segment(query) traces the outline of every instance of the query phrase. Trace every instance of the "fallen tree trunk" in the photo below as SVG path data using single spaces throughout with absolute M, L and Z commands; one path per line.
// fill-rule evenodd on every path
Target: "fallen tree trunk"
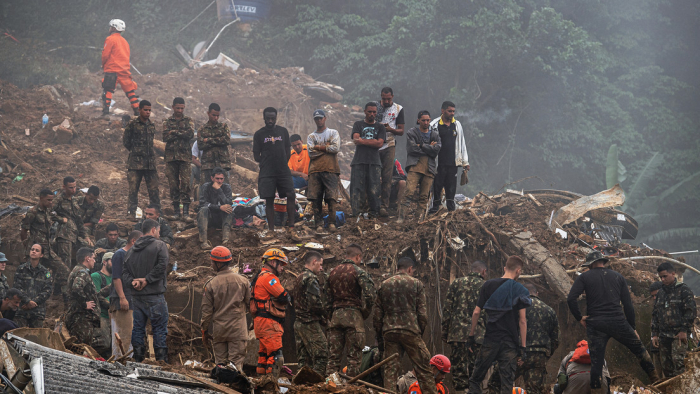
M 250 181 L 257 182 L 258 178 L 258 173 L 245 168 L 236 164 L 232 164 L 231 167 L 231 172 L 238 174 L 242 176 Z
M 546 248 L 534 239 L 529 231 L 525 231 L 515 235 L 510 240 L 510 245 L 520 252 L 529 260 L 533 262 L 538 266 L 550 288 L 562 299 L 566 299 L 573 283 L 563 266 L 556 260 Z

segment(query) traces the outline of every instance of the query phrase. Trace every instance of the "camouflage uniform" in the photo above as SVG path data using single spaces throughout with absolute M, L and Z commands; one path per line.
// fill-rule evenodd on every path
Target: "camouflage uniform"
M 78 204 L 78 200 L 76 197 L 66 198 L 62 190 L 53 201 L 53 209 L 57 217 L 58 227 L 56 235 L 56 252 L 69 268 L 71 265 L 73 253 L 84 243 L 84 239 L 86 235 L 82 217 L 82 211 Z M 66 219 L 65 224 L 62 219 Z
M 15 316 L 14 321 L 21 327 L 42 328 L 46 313 L 46 302 L 51 295 L 53 290 L 53 277 L 48 269 L 40 263 L 35 268 L 31 266 L 31 262 L 29 261 L 18 267 L 14 279 L 14 287 L 23 291 L 26 297 L 21 303 L 25 304 L 30 301 L 34 301 L 37 305 L 35 308 L 28 310 L 18 309 Z
M 546 363 L 549 358 L 559 346 L 559 324 L 555 311 L 536 296 L 531 295 L 532 302 L 532 306 L 526 309 L 527 328 L 526 347 L 526 359 L 523 365 L 518 367 L 516 373 L 516 379 L 520 376 L 524 377 L 527 393 L 540 394 L 546 393 Z
M 141 182 L 144 177 L 148 191 L 150 204 L 156 204 L 160 206 L 159 187 L 158 175 L 156 169 L 156 158 L 153 146 L 153 142 L 156 130 L 154 125 L 149 119 L 145 123 L 141 121 L 139 116 L 130 122 L 124 130 L 123 139 L 123 145 L 130 152 L 128 157 L 127 166 L 128 171 L 127 176 L 129 188 L 128 202 L 129 206 L 128 208 L 129 212 L 134 213 L 138 205 L 138 194 Z
M 685 370 L 684 359 L 688 349 L 687 343 L 683 343 L 675 336 L 682 331 L 689 335 L 692 331 L 697 311 L 693 291 L 685 284 L 676 280 L 672 285 L 662 287 L 658 292 L 652 314 L 652 322 L 651 327 L 652 337 L 659 336 L 659 347 L 664 375 L 668 378 L 682 374 Z
M 25 255 L 28 259 L 30 249 L 32 245 L 37 244 L 42 245 L 44 252 L 44 256 L 42 264 L 52 270 L 57 291 L 61 290 L 61 287 L 65 285 L 70 271 L 67 266 L 51 248 L 51 229 L 53 222 L 56 218 L 55 213 L 36 205 L 30 209 L 22 220 L 21 229 L 28 231 L 29 235 L 25 243 Z
M 160 224 L 160 232 L 159 239 L 164 242 L 169 246 L 173 244 L 174 238 L 171 227 L 169 225 L 166 219 L 161 216 L 160 215 L 156 221 Z M 138 222 L 138 223 L 134 225 L 134 230 L 142 231 L 142 225 L 144 218 Z
M 83 264 L 78 264 L 73 269 L 69 277 L 68 284 L 69 294 L 68 292 L 69 303 L 65 318 L 65 324 L 71 335 L 76 337 L 79 343 L 87 344 L 92 346 L 94 342 L 94 338 L 95 328 L 100 327 L 100 312 L 101 314 L 100 301 L 96 289 L 88 269 Z M 95 301 L 95 307 L 91 310 L 86 310 L 86 301 Z
M 297 356 L 299 367 L 308 366 L 324 377 L 328 358 L 328 345 L 325 335 L 321 326 L 322 322 L 327 323 L 325 297 L 321 289 L 317 276 L 310 270 L 305 268 L 302 274 L 298 276 L 295 282 L 293 296 L 296 319 L 294 323 Z
M 370 316 L 375 293 L 374 283 L 368 274 L 351 260 L 347 259 L 330 272 L 327 284 L 327 295 L 328 303 L 332 308 L 332 315 L 328 331 L 329 353 L 329 359 L 326 373 L 330 374 L 339 371 L 343 349 L 347 348 L 348 375 L 354 376 L 358 374 L 361 357 L 361 351 L 365 344 L 365 332 L 364 319 Z
M 103 214 L 105 209 L 104 204 L 101 200 L 97 200 L 92 204 L 88 204 L 84 196 L 78 197 L 78 205 L 81 210 L 81 216 L 84 224 L 92 223 L 92 226 L 84 226 L 87 235 L 94 236 L 96 226 L 97 226 Z
M 210 181 L 211 171 L 218 166 L 227 171 L 231 169 L 231 162 L 229 150 L 231 136 L 227 124 L 220 122 L 214 125 L 206 123 L 198 130 L 197 137 L 198 148 L 202 153 L 200 158 L 201 166 L 201 175 L 202 183 Z M 225 183 L 229 183 L 227 174 L 225 174 Z
M 169 182 L 171 199 L 174 204 L 180 201 L 183 205 L 191 203 L 190 192 L 191 170 L 190 165 L 191 161 L 191 148 L 190 141 L 194 136 L 194 123 L 192 119 L 186 116 L 179 119 L 172 116 L 163 121 L 163 140 L 166 144 L 165 148 L 164 159 L 166 163 L 166 176 Z
M 94 248 L 96 250 L 101 248 L 105 250 L 104 253 L 100 253 L 95 255 L 95 264 L 91 272 L 99 272 L 102 268 L 102 258 L 105 253 L 110 252 L 115 252 L 120 249 L 126 246 L 127 241 L 125 239 L 118 237 L 114 245 L 110 245 L 107 237 L 102 238 L 95 243 Z
M 450 360 L 452 364 L 451 370 L 454 386 L 456 391 L 467 390 L 469 383 L 469 376 L 474 367 L 476 357 L 483 342 L 485 331 L 486 314 L 483 310 L 476 326 L 475 337 L 477 351 L 469 352 L 467 344 L 471 326 L 471 319 L 484 279 L 480 274 L 473 272 L 464 277 L 457 278 L 449 287 L 442 313 L 442 339 L 451 346 Z
M 406 352 L 412 362 L 417 379 L 424 393 L 431 394 L 436 394 L 434 379 L 429 366 L 430 354 L 422 338 L 422 334 L 427 326 L 428 321 L 426 297 L 423 282 L 404 273 L 399 273 L 381 283 L 377 292 L 373 323 L 380 350 L 383 349 L 384 359 L 396 353 L 401 355 Z M 384 387 L 393 388 L 398 379 L 399 360 L 395 360 L 384 366 Z
M 4 299 L 6 294 L 9 289 L 10 288 L 8 283 L 7 278 L 4 274 L 5 273 L 0 273 L 0 302 Z

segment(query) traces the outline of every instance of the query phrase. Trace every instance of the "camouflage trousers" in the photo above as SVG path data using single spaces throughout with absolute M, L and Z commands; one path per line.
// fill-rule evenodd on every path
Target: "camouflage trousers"
M 452 364 L 451 371 L 455 390 L 467 390 L 469 385 L 469 377 L 474 368 L 476 357 L 482 345 L 476 345 L 477 349 L 473 352 L 470 353 L 466 342 L 450 342 L 451 348 L 450 360 Z
M 80 313 L 75 313 L 70 315 L 66 315 L 65 320 L 66 327 L 71 335 L 76 337 L 78 343 L 83 343 L 94 347 L 96 326 L 100 322 L 93 323 L 93 316 L 88 314 Z
M 404 353 L 408 356 L 411 361 L 414 368 L 414 373 L 424 394 L 437 394 L 434 378 L 430 369 L 429 363 L 430 359 L 430 353 L 423 340 L 419 335 L 406 332 L 391 331 L 383 334 L 384 347 L 383 358 L 385 359 L 394 354 L 399 353 L 399 358 L 392 361 L 384 366 L 384 388 L 395 388 L 398 381 L 399 374 L 400 360 Z
M 688 351 L 687 343 L 682 343 L 678 338 L 659 338 L 659 348 L 662 368 L 665 377 L 668 378 L 682 374 L 685 370 L 684 359 Z
M 544 352 L 527 352 L 525 362 L 517 368 L 515 379 L 521 376 L 523 377 L 525 384 L 525 388 L 528 394 L 541 394 L 548 393 L 545 388 L 546 376 L 547 376 L 546 365 L 548 358 Z
M 168 181 L 170 190 L 170 196 L 173 203 L 181 202 L 183 204 L 187 204 L 191 202 L 190 194 L 191 172 L 190 163 L 183 161 L 171 161 L 166 163 L 166 177 Z
M 73 243 L 65 239 L 62 246 L 60 240 L 56 244 L 56 251 L 52 250 L 51 249 L 48 244 L 41 244 L 46 252 L 47 249 L 50 253 L 45 253 L 41 263 L 51 270 L 54 277 L 54 292 L 57 293 L 60 291 L 66 294 L 67 289 L 65 289 L 70 271 L 70 266 L 72 258 Z
M 138 206 L 138 197 L 141 181 L 144 179 L 148 190 L 149 200 L 149 204 L 156 204 L 160 207 L 159 186 L 158 174 L 156 170 L 127 170 L 127 178 L 129 190 L 128 197 L 128 212 L 135 212 Z
M 353 308 L 339 308 L 334 311 L 330 322 L 328 331 L 329 357 L 326 371 L 329 375 L 340 370 L 341 358 L 343 353 L 343 349 L 347 349 L 347 374 L 351 376 L 356 376 L 359 372 L 359 367 L 361 359 L 361 352 L 365 344 L 365 333 L 364 320 L 359 309 Z
M 20 327 L 39 328 L 43 328 L 43 324 L 45 319 L 45 309 L 41 307 L 38 307 L 31 310 L 26 310 L 18 309 L 13 321 Z
M 328 343 L 320 323 L 316 321 L 308 323 L 303 323 L 297 320 L 294 325 L 297 358 L 299 364 L 299 368 L 306 366 L 314 370 L 322 376 L 326 376 L 325 372 L 328 361 Z

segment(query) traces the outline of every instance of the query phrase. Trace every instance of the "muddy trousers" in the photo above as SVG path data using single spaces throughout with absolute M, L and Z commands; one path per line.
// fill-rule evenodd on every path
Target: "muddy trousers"
M 385 359 L 395 354 L 399 354 L 399 358 L 392 361 L 385 365 L 384 370 L 384 388 L 394 391 L 398 380 L 398 372 L 400 364 L 400 360 L 404 353 L 407 354 L 412 363 L 416 377 L 423 393 L 430 394 L 436 394 L 435 381 L 430 369 L 430 353 L 421 337 L 416 334 L 405 332 L 387 332 L 383 334 L 384 347 L 383 358 Z
M 517 365 L 517 350 L 512 343 L 498 342 L 500 343 L 485 341 L 481 347 L 480 351 L 477 357 L 475 367 L 469 378 L 469 394 L 482 394 L 482 383 L 493 363 L 497 362 L 500 375 L 501 385 L 500 394 L 511 394 Z
M 455 390 L 460 391 L 467 390 L 469 383 L 469 377 L 472 370 L 473 372 L 474 364 L 478 351 L 470 353 L 466 342 L 450 342 L 451 349 L 450 360 L 452 364 L 451 373 Z
M 191 202 L 190 193 L 191 175 L 190 162 L 179 161 L 170 161 L 166 163 L 166 175 L 169 185 L 171 201 L 175 204 L 179 202 L 183 204 L 188 204 Z
M 259 341 L 259 346 L 258 359 L 256 371 L 259 375 L 272 374 L 276 360 L 283 357 L 282 350 L 282 338 L 284 331 L 282 325 L 278 322 L 272 319 L 256 316 L 254 319 L 254 330 L 256 337 Z
M 362 349 L 365 344 L 365 333 L 364 320 L 359 309 L 353 308 L 339 308 L 334 311 L 328 329 L 329 357 L 328 364 L 326 370 L 328 375 L 341 370 L 341 359 L 344 349 L 347 349 L 347 374 L 351 376 L 355 376 L 359 373 L 359 369 Z
M 417 213 L 425 212 L 434 178 L 433 174 L 426 175 L 422 173 L 411 171 L 409 168 L 407 176 L 407 184 L 406 195 L 408 202 L 412 205 L 417 203 Z M 416 194 L 418 194 L 418 198 L 416 198 Z
M 314 370 L 322 376 L 326 376 L 325 373 L 328 360 L 328 342 L 319 322 L 315 321 L 307 323 L 303 323 L 298 320 L 294 324 L 294 328 L 297 357 L 300 368 L 306 366 Z
M 119 310 L 109 312 L 111 324 L 112 336 L 112 353 L 117 358 L 124 355 L 121 351 L 116 340 L 115 334 L 118 334 L 121 339 L 124 350 L 127 353 L 133 349 L 131 342 L 132 331 L 133 327 L 133 310 L 130 309 L 125 311 Z
M 602 383 L 602 375 L 606 346 L 610 338 L 615 339 L 630 350 L 638 360 L 642 368 L 648 375 L 655 370 L 652 359 L 633 329 L 629 323 L 624 318 L 611 320 L 592 320 L 590 317 L 586 322 L 586 328 L 589 346 L 591 361 L 591 389 L 600 388 Z
M 245 359 L 247 340 L 217 341 L 215 337 L 212 347 L 216 364 L 224 364 L 228 361 L 234 364 L 239 371 L 243 371 L 243 363 Z
M 329 172 L 317 172 L 309 174 L 308 179 L 307 196 L 308 200 L 312 202 L 315 226 L 323 226 L 322 206 L 324 199 L 328 208 L 329 224 L 335 224 L 336 212 L 336 204 L 338 192 L 339 178 L 337 174 Z
M 659 353 L 664 376 L 668 378 L 682 374 L 685 370 L 684 359 L 688 351 L 688 347 L 687 343 L 682 343 L 678 338 L 669 338 L 661 337 L 659 340 Z
M 350 193 L 352 212 L 353 216 L 357 216 L 360 212 L 363 204 L 367 200 L 369 207 L 370 215 L 378 216 L 381 203 L 380 199 L 381 193 L 381 166 L 377 165 L 363 164 L 356 164 L 351 166 L 351 176 Z
M 129 100 L 132 108 L 138 108 L 138 96 L 134 93 L 138 86 L 132 79 L 130 73 L 125 73 L 121 74 L 117 73 L 105 73 L 102 81 L 103 95 L 103 105 L 108 108 L 111 104 L 116 85 L 119 84 Z
M 158 175 L 156 170 L 133 170 L 129 169 L 127 173 L 127 177 L 129 190 L 128 196 L 129 212 L 135 212 L 138 206 L 138 197 L 141 181 L 144 179 L 148 190 L 149 199 L 149 203 L 158 205 L 160 208 L 159 185 Z
M 393 174 L 393 170 L 395 165 L 395 145 L 379 151 L 381 163 L 381 208 L 388 210 L 390 202 L 391 186 Z

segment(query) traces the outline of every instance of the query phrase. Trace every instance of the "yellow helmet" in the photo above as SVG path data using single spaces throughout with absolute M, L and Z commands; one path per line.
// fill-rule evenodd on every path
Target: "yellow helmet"
M 271 260 L 277 260 L 286 265 L 287 264 L 289 263 L 288 259 L 284 252 L 282 250 L 275 248 L 271 248 L 264 253 L 262 257 L 264 261 Z

